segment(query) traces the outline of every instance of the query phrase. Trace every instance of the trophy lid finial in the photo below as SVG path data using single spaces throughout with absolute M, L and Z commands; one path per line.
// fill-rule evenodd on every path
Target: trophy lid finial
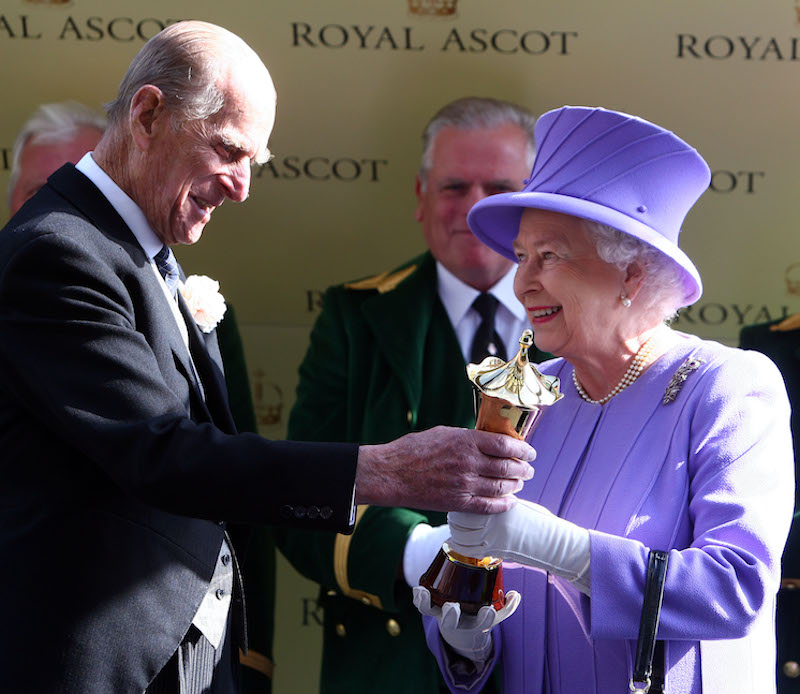
M 560 380 L 556 377 L 543 374 L 528 360 L 528 352 L 533 343 L 533 332 L 527 328 L 522 334 L 519 341 L 520 350 L 512 360 L 505 362 L 501 358 L 489 356 L 479 364 L 468 364 L 467 375 L 477 389 L 485 395 L 502 399 L 521 408 L 530 408 L 553 404 L 564 396 L 560 391 Z

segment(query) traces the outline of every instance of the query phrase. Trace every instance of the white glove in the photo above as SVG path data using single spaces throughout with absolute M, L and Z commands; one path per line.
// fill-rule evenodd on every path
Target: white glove
M 510 511 L 492 515 L 487 515 L 452 511 L 448 515 L 451 537 L 448 544 L 451 549 L 466 556 L 477 558 L 492 556 L 542 569 L 567 579 L 586 595 L 590 595 L 590 539 L 588 530 L 557 517 L 545 508 L 535 503 L 519 500 Z
M 424 523 L 420 523 L 414 527 L 406 543 L 403 555 L 403 571 L 404 577 L 409 587 L 413 588 L 419 585 L 420 579 L 430 566 L 442 545 L 449 537 L 449 528 L 447 524 L 434 527 Z
M 499 610 L 495 610 L 491 605 L 481 607 L 476 616 L 461 615 L 459 603 L 447 602 L 441 608 L 431 604 L 429 590 L 422 586 L 416 586 L 413 590 L 413 602 L 422 615 L 435 617 L 442 637 L 456 653 L 480 665 L 490 658 L 492 651 L 491 629 L 515 612 L 520 600 L 520 593 L 510 590 L 505 596 L 505 605 Z

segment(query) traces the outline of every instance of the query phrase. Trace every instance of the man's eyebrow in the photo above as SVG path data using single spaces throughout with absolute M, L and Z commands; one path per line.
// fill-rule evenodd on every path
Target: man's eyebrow
M 244 151 L 247 149 L 247 145 L 235 135 L 222 131 L 218 133 L 219 140 L 225 145 L 240 151 Z
M 233 134 L 223 131 L 217 133 L 219 139 L 225 146 L 233 149 L 240 153 L 246 153 L 250 151 L 250 144 L 239 138 L 236 134 Z M 251 158 L 251 164 L 256 165 L 266 164 L 273 156 L 266 144 L 262 144 L 258 149 L 254 157 Z
M 513 188 L 521 182 L 515 182 L 515 179 L 506 178 L 484 181 L 479 181 L 480 185 L 492 187 L 508 187 Z M 463 184 L 468 183 L 467 179 L 455 177 L 448 177 L 440 180 L 439 182 L 439 186 L 444 186 L 456 184 Z

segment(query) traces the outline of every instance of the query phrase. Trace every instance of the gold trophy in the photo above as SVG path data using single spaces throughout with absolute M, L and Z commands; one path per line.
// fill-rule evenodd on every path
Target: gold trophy
M 511 361 L 505 362 L 497 357 L 489 356 L 479 364 L 468 364 L 466 374 L 473 384 L 477 408 L 476 429 L 506 434 L 524 440 L 538 423 L 544 407 L 554 404 L 562 397 L 558 378 L 540 373 L 528 359 L 528 351 L 533 343 L 533 332 L 525 329 L 519 341 L 520 350 Z M 446 602 L 459 602 L 463 614 L 476 615 L 481 606 L 490 605 L 499 610 L 505 603 L 502 573 L 502 560 L 494 557 L 473 558 L 452 551 L 445 542 L 431 565 L 420 579 L 420 584 L 429 590 L 432 604 L 441 606 Z

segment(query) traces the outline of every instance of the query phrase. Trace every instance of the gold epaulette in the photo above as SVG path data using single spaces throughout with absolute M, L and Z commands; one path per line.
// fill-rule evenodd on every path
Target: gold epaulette
M 345 284 L 345 288 L 357 290 L 376 290 L 381 294 L 392 290 L 401 282 L 413 273 L 417 269 L 417 265 L 412 265 L 400 270 L 393 272 L 387 271 L 365 279 Z
M 770 326 L 770 331 L 785 332 L 792 331 L 800 328 L 800 313 L 797 313 L 790 316 L 779 323 Z

